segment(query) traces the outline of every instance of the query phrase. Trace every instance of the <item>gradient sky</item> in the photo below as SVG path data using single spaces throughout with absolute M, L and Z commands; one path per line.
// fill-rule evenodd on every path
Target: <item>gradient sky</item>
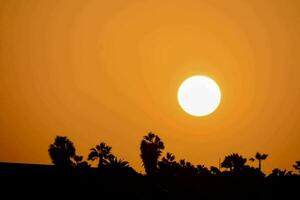
M 263 169 L 268 172 L 275 167 L 291 169 L 295 160 L 300 160 L 300 38 L 300 1 L 296 0 L 108 0 L 0 0 L 0 161 L 38 163 L 51 163 L 46 150 L 56 135 L 66 135 L 74 142 L 78 153 L 86 157 L 90 148 L 103 141 L 112 146 L 113 153 L 129 162 L 138 171 L 142 170 L 139 147 L 142 136 L 152 131 L 158 134 L 165 143 L 166 150 L 174 153 L 177 159 L 184 158 L 195 164 L 218 165 L 218 160 L 230 153 L 237 152 L 247 157 L 251 157 L 258 151 L 271 155 L 263 164 Z M 202 118 L 189 116 L 179 106 L 177 100 L 177 90 L 182 81 L 188 77 L 197 74 L 211 76 L 219 85 L 222 92 L 222 100 L 220 106 L 212 115 Z

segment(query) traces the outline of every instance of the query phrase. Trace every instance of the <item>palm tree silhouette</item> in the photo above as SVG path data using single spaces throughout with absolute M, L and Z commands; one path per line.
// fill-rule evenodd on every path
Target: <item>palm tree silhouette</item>
M 166 156 L 162 158 L 162 162 L 170 164 L 174 163 L 175 159 L 175 155 L 174 155 L 171 153 L 167 152 Z
M 92 160 L 93 161 L 97 159 L 99 159 L 98 168 L 101 168 L 105 166 L 109 161 L 108 159 L 112 156 L 111 151 L 112 148 L 104 143 L 105 142 L 102 142 L 94 148 L 89 149 L 92 150 L 88 156 L 88 160 Z
M 140 155 L 142 159 L 143 163 L 143 165 L 147 174 L 147 175 L 151 176 L 155 174 L 157 172 L 157 168 L 158 160 L 161 155 L 162 151 L 164 148 L 164 144 L 158 136 L 153 133 L 150 132 L 148 135 L 144 136 L 140 146 L 141 153 Z
M 253 158 L 248 159 L 253 162 L 254 161 L 256 160 L 254 159 L 258 160 L 259 166 L 258 168 L 261 172 L 261 162 L 266 159 L 267 159 L 268 155 L 269 154 L 262 154 L 258 152 L 257 152 L 255 156 L 255 159 Z
M 160 174 L 162 176 L 173 176 L 177 173 L 179 168 L 179 164 L 176 162 L 175 157 L 176 156 L 171 153 L 167 152 L 166 156 L 162 157 L 161 161 L 158 162 L 159 175 Z
M 113 156 L 109 156 L 108 160 L 109 160 L 108 166 L 111 168 L 116 169 L 129 168 L 130 166 L 129 167 L 129 162 L 123 160 L 121 159 L 116 158 L 118 157 L 111 155 Z
M 72 160 L 75 156 L 75 148 L 72 142 L 66 137 L 61 136 L 57 136 L 53 144 L 51 144 L 48 150 L 49 154 L 53 164 L 59 167 L 67 167 L 74 166 L 74 162 Z
M 244 158 L 240 155 L 236 153 L 234 153 L 230 155 L 225 157 L 224 161 L 221 163 L 221 167 L 223 168 L 227 168 L 232 172 L 237 172 L 241 170 L 244 167 L 247 160 L 248 159 Z
M 300 174 L 300 161 L 296 161 L 296 164 L 292 166 L 295 168 L 295 169 L 299 171 Z
M 191 163 L 191 162 L 184 160 L 186 159 L 181 159 L 179 162 L 180 167 L 185 168 L 194 168 L 194 167 Z

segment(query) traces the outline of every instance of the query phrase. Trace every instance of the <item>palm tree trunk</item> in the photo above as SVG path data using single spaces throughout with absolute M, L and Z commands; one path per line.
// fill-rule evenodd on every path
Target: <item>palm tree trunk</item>
M 261 172 L 261 160 L 260 159 L 258 160 L 259 164 L 259 169 Z

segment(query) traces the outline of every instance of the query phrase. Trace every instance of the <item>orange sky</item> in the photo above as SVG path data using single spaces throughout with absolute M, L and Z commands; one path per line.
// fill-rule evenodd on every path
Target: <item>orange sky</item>
M 236 151 L 249 158 L 258 151 L 271 155 L 263 165 L 263 169 L 268 172 L 275 167 L 290 169 L 295 160 L 300 160 L 300 55 L 300 0 L 204 0 L 104 0 L 0 0 L 0 161 L 39 163 L 51 163 L 46 150 L 56 135 L 67 135 L 75 144 L 78 153 L 86 157 L 90 148 L 102 141 L 111 145 L 116 155 L 129 161 L 131 165 L 139 171 L 142 169 L 139 154 L 139 146 L 142 136 L 151 131 L 157 133 L 165 143 L 166 150 L 174 153 L 178 159 L 185 158 L 195 164 L 218 165 L 218 158 Z M 208 75 L 218 83 L 222 92 L 222 100 L 220 106 L 212 115 L 202 118 L 189 116 L 179 107 L 176 96 L 179 85 L 185 78 L 197 74 Z

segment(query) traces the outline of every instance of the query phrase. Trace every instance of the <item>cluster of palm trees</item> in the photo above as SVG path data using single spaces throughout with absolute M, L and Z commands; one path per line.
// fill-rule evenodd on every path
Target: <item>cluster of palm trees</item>
M 254 157 L 249 159 L 250 162 L 258 161 L 258 168 L 252 167 L 246 164 L 248 159 L 236 153 L 231 154 L 225 157 L 219 168 L 212 166 L 209 168 L 203 165 L 195 165 L 183 159 L 176 161 L 175 155 L 168 152 L 160 159 L 165 148 L 165 145 L 158 135 L 151 132 L 146 135 L 143 138 L 140 145 L 140 156 L 142 160 L 145 171 L 148 176 L 194 176 L 205 175 L 209 176 L 216 175 L 230 175 L 234 174 L 243 175 L 250 175 L 265 176 L 262 171 L 262 162 L 268 158 L 268 154 L 256 153 Z M 87 161 L 84 161 L 82 156 L 77 155 L 74 145 L 67 137 L 57 136 L 54 141 L 50 146 L 48 150 L 52 163 L 58 167 L 65 168 L 71 167 L 88 168 L 91 166 L 88 162 L 98 160 L 98 168 L 101 169 L 127 169 L 131 168 L 128 162 L 118 158 L 112 153 L 112 148 L 103 142 L 90 149 Z M 293 176 L 295 175 L 292 171 L 281 170 L 276 167 L 269 176 Z M 300 172 L 300 161 L 296 161 L 296 163 L 293 167 Z M 221 171 L 221 168 L 226 169 Z
M 83 156 L 76 155 L 76 151 L 73 143 L 66 137 L 61 136 L 57 136 L 55 139 L 53 144 L 51 144 L 48 150 L 52 163 L 58 167 L 63 168 L 75 167 L 84 168 L 90 168 L 90 164 L 86 161 L 83 161 Z M 88 161 L 93 161 L 98 160 L 98 168 L 116 168 L 114 169 L 123 168 L 129 168 L 129 164 L 128 162 L 118 158 L 112 154 L 112 147 L 109 146 L 102 142 L 100 144 L 95 146 L 95 148 L 91 148 L 88 157 Z
M 205 165 L 194 165 L 187 161 L 183 159 L 176 161 L 174 153 L 167 152 L 165 156 L 160 160 L 159 159 L 165 147 L 164 144 L 158 136 L 150 132 L 149 134 L 143 137 L 140 148 L 141 152 L 141 156 L 145 170 L 147 175 L 151 176 L 155 175 L 184 176 L 212 175 L 227 174 L 232 174 L 255 175 L 259 175 L 263 176 L 261 169 L 261 162 L 269 156 L 266 154 L 257 153 L 254 158 L 248 159 L 252 161 L 258 160 L 259 164 L 258 168 L 251 167 L 248 165 L 246 165 L 247 159 L 236 153 L 226 156 L 222 163 L 221 162 L 221 167 L 226 169 L 223 173 L 219 168 L 212 166 L 209 168 L 205 167 Z

